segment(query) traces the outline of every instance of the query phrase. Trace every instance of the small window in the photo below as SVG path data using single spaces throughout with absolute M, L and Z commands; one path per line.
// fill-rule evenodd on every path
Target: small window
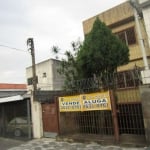
M 33 83 L 33 78 L 31 77 L 32 78 L 28 78 L 27 81 L 28 85 L 32 85 Z M 38 77 L 36 75 L 36 83 L 38 83 Z
M 126 30 L 126 31 L 128 43 L 129 45 L 134 44 L 136 43 L 135 32 L 133 27 Z
M 136 43 L 136 39 L 135 34 L 134 27 L 130 27 L 132 28 L 129 28 L 120 32 L 116 33 L 115 33 L 120 39 L 121 41 L 122 39 L 122 43 L 123 42 L 127 45 L 131 45 Z
M 45 71 L 43 74 L 43 78 L 46 78 L 47 76 Z

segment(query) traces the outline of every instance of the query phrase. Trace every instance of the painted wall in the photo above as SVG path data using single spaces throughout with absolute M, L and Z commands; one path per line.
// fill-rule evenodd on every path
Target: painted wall
M 52 59 L 49 59 L 40 63 L 36 64 L 36 74 L 38 77 L 38 81 L 37 88 L 40 90 L 61 90 L 64 82 L 64 77 L 60 75 L 57 71 L 57 70 L 60 66 L 60 61 Z M 27 79 L 32 77 L 32 69 L 33 68 L 29 67 L 27 68 L 26 69 L 26 75 Z M 27 87 L 29 90 L 32 89 L 32 85 L 28 85 Z
M 149 1 L 149 5 L 146 6 L 148 7 L 143 7 L 142 10 L 144 19 L 145 27 L 145 28 L 147 32 L 149 44 L 150 47 L 150 1 L 148 0 L 139 0 L 139 1 L 141 5 L 146 2 L 148 3 Z
M 40 103 L 33 100 L 33 96 L 31 99 L 31 107 L 32 121 L 33 135 L 34 138 L 41 138 L 43 135 L 43 131 L 42 116 L 42 112 L 41 105 Z
M 136 66 L 142 67 L 144 66 L 143 61 L 141 50 L 137 33 L 136 25 L 135 25 L 133 9 L 129 2 L 128 1 L 126 2 L 121 4 L 117 6 L 90 18 L 84 21 L 83 22 L 83 30 L 85 35 L 91 31 L 93 24 L 97 16 L 98 17 L 99 17 L 101 21 L 105 23 L 112 31 L 113 33 L 117 33 L 131 27 L 134 27 L 135 31 L 136 43 L 128 46 L 130 51 L 129 50 L 130 57 L 130 61 L 128 65 L 123 65 L 125 66 L 118 67 L 118 71 L 122 71 L 132 69 Z M 140 26 L 144 43 L 145 48 L 147 57 L 148 56 L 150 56 L 150 49 L 148 45 L 148 39 L 143 20 L 143 18 L 142 18 L 138 21 L 140 21 Z M 150 63 L 150 59 L 148 59 L 149 64 Z M 150 29 L 150 25 L 148 25 L 149 27 L 149 31 Z M 150 15 L 150 13 L 148 14 L 147 12 L 147 15 Z M 148 23 L 146 24 L 149 24 L 149 22 L 147 21 Z M 150 19 L 150 16 L 149 17 Z M 149 33 L 150 35 L 150 32 Z
M 56 72 L 60 65 L 60 61 L 52 59 L 49 59 L 40 63 L 36 64 L 36 75 L 38 76 L 38 80 L 37 89 L 40 90 L 61 90 L 64 82 L 64 77 L 58 74 L 60 73 Z M 33 87 L 32 85 L 28 85 L 27 88 L 31 93 L 31 111 L 32 115 L 33 131 L 33 137 L 36 138 L 41 138 L 43 135 L 43 130 L 42 115 L 42 111 L 41 104 L 33 99 L 32 91 Z M 26 69 L 26 75 L 27 79 L 32 77 L 32 69 L 33 68 L 29 67 L 27 68 Z
M 150 142 L 150 116 L 149 118 L 150 114 L 150 103 L 149 99 L 150 95 L 150 89 L 149 85 L 144 85 L 146 86 L 141 86 L 140 89 L 140 93 L 142 102 L 143 116 L 144 120 L 145 132 L 146 140 L 149 145 Z

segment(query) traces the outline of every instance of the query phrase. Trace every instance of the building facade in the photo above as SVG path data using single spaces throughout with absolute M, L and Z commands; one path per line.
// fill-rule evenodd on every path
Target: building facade
M 59 74 L 57 70 L 59 69 L 60 65 L 61 62 L 57 60 L 53 59 L 50 59 L 46 60 L 37 64 L 36 65 L 37 86 L 37 93 L 42 92 L 42 91 L 47 93 L 53 93 L 53 92 L 62 90 L 63 85 L 64 81 L 64 77 Z M 31 66 L 27 68 L 26 68 L 27 86 L 28 90 L 31 91 L 31 107 L 33 131 L 33 137 L 36 138 L 41 138 L 46 133 L 47 135 L 47 132 L 44 131 L 45 127 L 45 124 L 44 120 L 48 121 L 48 119 L 42 114 L 46 111 L 43 109 L 49 109 L 50 101 L 49 103 L 45 101 L 45 105 L 42 104 L 43 99 L 38 100 L 39 97 L 37 96 L 35 101 L 32 91 L 33 90 L 32 79 L 33 81 L 32 74 L 32 68 Z M 46 95 L 42 97 L 48 99 L 50 99 L 50 95 Z M 51 121 L 49 123 L 51 126 Z M 47 127 L 49 125 L 47 124 L 46 124 Z M 48 116 L 50 117 L 49 114 Z M 50 112 L 49 113 L 50 115 Z
M 0 136 L 6 137 L 10 137 L 15 138 L 13 137 L 23 138 L 23 137 L 27 138 L 31 138 L 32 134 L 31 127 L 30 100 L 30 96 L 27 95 L 27 88 L 26 84 L 16 84 L 0 83 Z
M 46 60 L 37 64 L 36 65 L 37 84 L 37 89 L 40 90 L 61 90 L 64 82 L 64 80 L 63 76 L 60 75 L 57 70 L 59 69 L 60 65 L 60 61 L 53 59 L 49 59 L 47 60 Z M 26 69 L 27 84 L 28 84 L 27 86 L 28 90 L 32 89 L 32 68 L 31 66 L 27 68 Z
M 109 27 L 112 31 L 115 34 L 124 42 L 128 45 L 130 52 L 129 50 L 130 58 L 130 62 L 126 65 L 119 67 L 118 66 L 118 71 L 122 71 L 131 70 L 136 67 L 144 67 L 143 58 L 140 46 L 140 39 L 139 39 L 136 25 L 135 20 L 133 8 L 129 1 L 126 2 L 121 4 L 117 6 L 99 14 L 84 21 L 83 22 L 83 27 L 84 33 L 85 35 L 89 33 L 91 30 L 94 22 L 96 18 L 97 17 Z M 143 40 L 147 58 L 148 60 L 148 64 L 150 61 L 150 51 L 148 43 L 148 36 L 145 30 L 145 27 L 143 23 L 143 18 L 140 18 L 139 22 Z
M 140 7 L 142 10 L 144 21 L 145 25 L 145 29 L 146 29 L 148 37 L 149 45 L 150 47 L 150 1 L 148 0 L 138 0 L 139 2 Z

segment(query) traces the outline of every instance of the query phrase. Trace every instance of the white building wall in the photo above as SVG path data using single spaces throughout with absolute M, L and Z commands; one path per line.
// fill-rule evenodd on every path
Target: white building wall
M 41 105 L 40 103 L 33 100 L 33 96 L 31 99 L 31 107 L 32 121 L 33 133 L 33 137 L 35 138 L 39 138 L 43 137 L 43 130 L 42 115 L 42 110 Z
M 138 0 L 140 5 L 141 6 L 144 19 L 145 26 L 148 37 L 149 47 L 150 45 L 150 1 L 148 0 Z
M 60 62 L 56 60 L 50 59 L 48 60 L 47 60 L 37 64 L 36 67 L 36 74 L 38 77 L 38 82 L 37 86 L 38 90 L 61 90 L 64 82 L 64 78 L 57 72 L 58 67 L 59 69 Z M 36 138 L 41 138 L 43 135 L 43 130 L 42 115 L 42 111 L 41 104 L 38 102 L 33 100 L 33 96 L 31 99 L 31 111 L 32 115 L 33 131 L 33 137 Z M 26 69 L 26 75 L 27 79 L 32 77 L 32 69 L 33 68 L 29 67 L 27 68 Z M 30 90 L 32 91 L 33 87 L 34 86 L 30 85 L 26 87 Z
M 44 61 L 36 65 L 36 74 L 38 77 L 38 81 L 37 88 L 40 90 L 61 90 L 64 82 L 64 78 L 57 72 L 57 68 L 58 69 L 60 65 L 60 61 L 51 59 Z M 29 67 L 26 69 L 26 73 L 27 79 L 32 77 L 32 69 L 33 68 Z M 32 89 L 33 88 L 31 84 L 30 86 L 29 84 L 28 89 Z
M 150 45 L 150 7 L 146 7 L 148 8 L 143 9 L 143 15 L 146 29 L 148 37 L 149 47 Z
M 149 0 L 139 0 L 140 5 L 141 4 L 147 2 Z

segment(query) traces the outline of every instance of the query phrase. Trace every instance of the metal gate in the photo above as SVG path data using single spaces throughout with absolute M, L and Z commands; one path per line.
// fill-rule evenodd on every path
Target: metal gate
M 110 136 L 109 140 L 117 141 L 118 143 L 119 140 L 124 138 L 124 136 L 128 135 L 128 137 L 134 137 L 133 139 L 140 142 L 140 141 L 144 142 L 145 140 L 144 135 L 145 137 L 144 124 L 143 117 L 142 108 L 139 97 L 138 98 L 137 92 L 138 94 L 138 89 L 131 89 L 127 90 L 126 88 L 126 91 L 119 91 L 118 94 L 118 99 L 115 104 L 112 103 L 112 109 L 111 111 L 107 110 L 86 111 L 84 112 L 61 112 L 60 115 L 60 133 L 63 134 L 75 134 L 86 135 L 84 138 L 88 137 L 89 139 L 91 135 L 95 135 L 97 139 L 97 137 L 102 140 L 108 139 Z M 125 140 L 129 142 L 131 140 L 130 138 L 126 138 Z M 124 96 L 125 99 L 126 97 L 126 101 L 123 99 L 120 98 Z M 124 104 L 120 102 L 123 100 Z M 116 105 L 116 108 L 113 106 L 114 105 Z M 125 92 L 125 94 L 122 93 Z M 113 101 L 113 99 L 110 100 Z
M 14 138 L 20 139 L 27 138 L 32 138 L 32 128 L 30 108 L 30 100 L 28 99 L 23 99 L 25 100 L 10 102 L 8 102 L 0 104 L 0 136 Z
M 72 82 L 70 86 L 73 86 L 74 91 L 81 93 L 86 93 L 98 91 L 103 91 L 113 87 L 113 96 L 111 97 L 111 101 L 115 101 L 112 104 L 113 109 L 111 111 L 105 110 L 98 111 L 98 110 L 94 111 L 78 112 L 60 112 L 60 134 L 77 134 L 84 135 L 82 134 L 90 135 L 89 139 L 91 135 L 99 136 L 99 138 L 104 139 L 104 137 L 109 136 L 113 137 L 117 141 L 122 140 L 122 137 L 127 137 L 125 140 L 129 142 L 132 140 L 128 137 L 134 137 L 135 142 L 145 142 L 145 133 L 143 115 L 141 102 L 139 88 L 141 81 L 139 77 L 134 70 L 132 71 L 124 72 L 119 74 L 114 82 L 115 83 L 108 82 L 106 79 L 106 83 L 103 85 L 104 82 L 99 78 L 90 79 Z M 138 138 L 139 140 L 135 139 Z
M 85 111 L 67 112 L 60 112 L 60 133 L 61 135 L 66 134 L 76 135 L 78 134 L 81 136 L 85 135 L 84 138 L 84 139 L 88 137 L 90 139 L 91 136 L 94 136 L 93 141 L 95 137 L 99 139 L 100 140 L 108 139 L 111 141 L 118 141 L 118 134 L 119 134 L 116 129 L 118 128 L 116 121 L 116 114 L 115 107 L 114 109 L 115 104 L 113 104 L 114 100 L 112 96 L 112 92 L 110 92 L 110 94 L 112 98 L 111 103 L 112 101 L 112 108 L 110 111 L 109 109 L 103 110 L 104 109 L 97 110 L 93 110 L 94 107 L 91 104 L 86 106 L 89 108 Z M 102 98 L 103 93 L 107 93 L 105 92 L 97 92 L 99 93 L 90 93 L 86 95 L 96 95 L 91 99 L 96 98 L 99 100 L 104 99 Z M 60 97 L 60 101 L 58 102 L 64 101 L 65 98 Z M 93 105 L 100 107 L 100 105 L 99 104 Z M 63 105 L 62 105 L 63 109 L 65 106 Z M 67 108 L 68 110 L 68 106 L 66 106 L 66 110 Z M 102 96 L 101 98 L 100 95 Z
M 121 134 L 128 134 L 143 135 L 145 134 L 143 118 L 142 112 L 142 108 L 141 103 L 121 103 L 123 104 L 118 104 L 118 116 L 119 132 Z

